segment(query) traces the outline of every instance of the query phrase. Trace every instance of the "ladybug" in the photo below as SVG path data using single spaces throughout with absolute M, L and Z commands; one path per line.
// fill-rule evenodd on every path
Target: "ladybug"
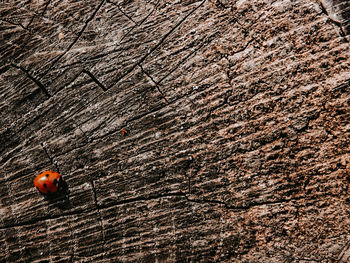
M 60 182 L 61 182 L 62 178 L 60 174 L 54 171 L 45 171 L 36 176 L 34 180 L 34 185 L 40 193 L 45 194 L 54 193 L 58 191 Z

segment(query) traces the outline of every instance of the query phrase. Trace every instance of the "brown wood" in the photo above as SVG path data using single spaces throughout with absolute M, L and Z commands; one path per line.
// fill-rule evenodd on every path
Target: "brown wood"
M 223 0 L 201 1 L 114 0 L 90 1 L 17 1 L 0 2 L 0 216 L 0 262 L 284 262 L 350 262 L 350 200 L 349 196 L 350 168 L 350 92 L 349 1 L 233 1 Z M 67 184 L 65 191 L 51 199 L 40 195 L 33 186 L 33 177 L 45 170 L 54 170 L 61 173 Z

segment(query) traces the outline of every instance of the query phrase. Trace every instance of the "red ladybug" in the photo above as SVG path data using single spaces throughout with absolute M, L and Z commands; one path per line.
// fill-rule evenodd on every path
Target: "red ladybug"
M 34 180 L 34 185 L 37 189 L 40 192 L 44 194 L 52 193 L 57 192 L 58 188 L 59 188 L 59 184 L 62 179 L 60 174 L 54 171 L 45 171 L 36 176 Z

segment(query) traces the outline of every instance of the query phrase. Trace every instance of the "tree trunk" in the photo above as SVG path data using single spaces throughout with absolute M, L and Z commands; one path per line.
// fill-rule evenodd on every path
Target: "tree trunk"
M 0 262 L 341 262 L 350 262 L 350 189 L 350 114 L 350 2 L 346 0 L 323 1 L 267 1 L 192 0 L 178 1 L 144 0 L 60 1 L 45 0 L 22 1 L 0 2 L 0 113 Z M 65 180 L 67 189 L 52 198 L 39 194 L 33 185 L 34 176 L 46 170 L 58 171 Z

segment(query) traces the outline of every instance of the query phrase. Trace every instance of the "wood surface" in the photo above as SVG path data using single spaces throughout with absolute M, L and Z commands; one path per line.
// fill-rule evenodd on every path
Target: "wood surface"
M 323 1 L 261 0 L 246 1 L 212 0 L 163 1 L 159 0 L 104 0 L 100 1 L 66 0 L 0 1 L 0 262 L 333 262 L 350 262 L 350 114 L 350 3 L 346 0 Z M 61 173 L 67 185 L 65 191 L 53 199 L 39 194 L 33 186 L 33 178 L 44 170 L 54 170 Z

